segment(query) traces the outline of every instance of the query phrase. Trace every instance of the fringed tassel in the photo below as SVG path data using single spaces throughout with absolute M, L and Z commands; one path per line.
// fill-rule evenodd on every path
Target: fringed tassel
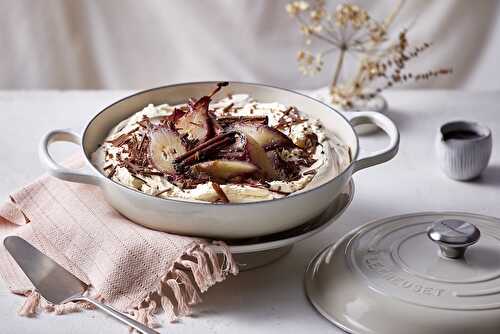
M 56 315 L 62 315 L 72 313 L 77 313 L 83 310 L 93 310 L 97 308 L 91 303 L 83 301 L 73 302 L 62 304 L 56 305 L 49 303 L 44 299 L 42 299 L 41 304 L 44 311 L 48 313 L 52 313 Z M 104 298 L 99 294 L 94 295 L 89 297 L 102 303 L 104 302 Z
M 173 297 L 172 293 L 169 294 L 171 291 L 168 284 L 166 283 L 169 278 L 167 277 L 168 273 L 161 278 L 160 289 L 156 292 L 160 298 L 160 304 L 164 312 L 166 317 L 169 322 L 175 322 L 178 318 L 175 310 L 175 306 L 172 301 L 172 297 Z
M 78 302 L 82 309 L 90 310 L 94 310 L 98 308 L 93 304 L 88 302 L 80 301 L 82 302 Z M 97 301 L 101 303 L 104 303 L 105 301 L 104 297 L 100 294 L 98 293 L 96 293 L 92 295 L 89 294 L 89 298 L 90 298 Z
M 219 262 L 218 255 L 216 251 L 209 245 L 205 244 L 201 244 L 200 247 L 205 253 L 208 257 L 209 259 L 209 263 L 211 263 L 213 277 L 215 281 L 216 282 L 220 282 L 224 280 L 225 279 L 224 274 L 222 270 L 221 264 Z
M 148 327 L 153 328 L 158 327 L 159 325 L 156 320 L 154 316 L 156 309 L 156 302 L 147 298 L 145 303 L 148 304 L 137 309 L 133 309 L 130 313 L 132 318 Z M 128 332 L 134 332 L 134 329 L 130 327 Z
M 180 260 L 179 263 L 190 270 L 192 274 L 196 284 L 201 292 L 205 292 L 208 288 L 206 277 L 205 278 L 198 263 L 195 262 L 190 260 Z
M 150 326 L 148 327 L 154 328 L 159 327 L 159 323 L 157 322 L 154 314 L 155 314 L 157 307 L 157 305 L 155 301 L 150 299 L 149 304 L 147 307 L 146 315 L 147 323 L 144 325 Z
M 223 256 L 224 256 L 224 260 L 223 262 L 225 265 L 222 270 L 226 273 L 231 273 L 232 275 L 236 275 L 240 272 L 238 266 L 233 257 L 228 246 L 223 242 L 219 241 L 214 241 L 213 244 L 219 246 Z
M 52 311 L 55 315 L 62 315 L 72 313 L 76 313 L 81 312 L 83 308 L 81 303 L 70 302 L 68 303 L 56 305 L 51 305 L 53 306 Z
M 174 306 L 168 296 L 161 296 L 161 305 L 164 312 L 169 322 L 174 322 L 177 320 L 177 316 L 175 313 Z
M 174 276 L 180 283 L 184 288 L 188 300 L 188 304 L 190 305 L 194 305 L 202 302 L 202 300 L 191 279 L 187 273 L 180 269 L 174 269 Z
M 215 279 L 212 274 L 210 266 L 207 260 L 206 253 L 198 247 L 187 252 L 187 254 L 196 258 L 196 261 L 199 269 L 205 281 L 206 289 L 207 289 L 215 284 Z
M 238 268 L 227 246 L 223 243 L 219 242 L 216 246 L 208 244 L 196 244 L 187 250 L 184 256 L 179 259 L 168 269 L 166 274 L 161 278 L 161 287 L 155 292 L 159 295 L 161 306 L 164 311 L 167 318 L 170 322 L 176 321 L 178 316 L 190 315 L 191 311 L 191 306 L 200 303 L 202 300 L 197 290 L 204 292 L 211 286 L 217 282 L 222 282 L 229 273 L 235 275 L 238 273 Z M 217 250 L 222 253 L 223 263 L 220 263 Z M 137 317 L 141 320 L 142 315 L 137 309 Z
M 25 294 L 27 297 L 24 303 L 20 309 L 18 311 L 18 315 L 28 317 L 32 317 L 36 315 L 37 313 L 38 307 L 40 303 L 40 294 L 35 290 L 31 290 L 33 291 L 27 291 Z
M 134 309 L 129 312 L 131 318 L 139 322 L 144 323 L 146 320 L 145 313 L 143 308 L 137 308 L 139 309 Z M 131 333 L 135 332 L 135 329 L 131 327 L 129 327 L 129 333 Z
M 168 279 L 166 283 L 169 286 L 173 293 L 175 300 L 177 303 L 177 310 L 176 314 L 179 316 L 185 316 L 191 314 L 191 309 L 187 302 L 185 293 L 183 293 L 179 284 L 175 279 Z

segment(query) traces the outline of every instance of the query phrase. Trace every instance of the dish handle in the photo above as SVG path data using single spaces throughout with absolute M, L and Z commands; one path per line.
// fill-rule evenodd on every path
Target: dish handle
M 365 124 L 374 124 L 380 128 L 389 136 L 390 142 L 386 148 L 373 152 L 366 156 L 355 161 L 354 166 L 353 173 L 362 169 L 389 161 L 397 154 L 399 147 L 399 132 L 395 124 L 386 116 L 380 113 L 371 111 L 355 111 L 357 112 L 347 113 L 347 116 L 350 122 L 354 126 Z
M 69 129 L 60 129 L 51 131 L 44 136 L 39 147 L 39 157 L 41 162 L 47 169 L 49 174 L 53 176 L 66 181 L 98 185 L 99 183 L 99 177 L 91 174 L 62 166 L 53 159 L 48 150 L 50 145 L 55 142 L 70 142 L 81 146 L 81 139 L 80 135 Z

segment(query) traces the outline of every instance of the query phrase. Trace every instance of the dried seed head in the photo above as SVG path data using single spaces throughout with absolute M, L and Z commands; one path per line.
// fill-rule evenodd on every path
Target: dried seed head
M 304 39 L 305 49 L 298 52 L 297 56 L 298 68 L 305 75 L 315 75 L 324 68 L 324 57 L 329 54 L 335 55 L 337 64 L 333 78 L 334 85 L 331 89 L 332 102 L 345 107 L 350 107 L 358 100 L 370 99 L 384 89 L 395 85 L 413 81 L 427 80 L 438 76 L 452 73 L 451 68 L 425 71 L 416 75 L 407 69 L 410 61 L 418 57 L 432 45 L 428 42 L 417 46 L 412 46 L 408 39 L 407 30 L 400 31 L 395 38 L 389 38 L 388 29 L 390 24 L 399 10 L 399 5 L 385 21 L 378 21 L 372 18 L 366 10 L 354 4 L 342 4 L 337 6 L 333 12 L 328 10 L 324 0 L 310 0 L 309 2 L 301 1 L 293 1 L 286 6 L 287 12 L 300 23 L 300 31 Z M 354 75 L 352 80 L 339 83 L 337 79 L 344 63 L 343 59 L 345 53 L 356 53 L 361 55 L 357 70 Z M 329 47 L 318 51 L 311 51 L 312 44 L 317 41 Z

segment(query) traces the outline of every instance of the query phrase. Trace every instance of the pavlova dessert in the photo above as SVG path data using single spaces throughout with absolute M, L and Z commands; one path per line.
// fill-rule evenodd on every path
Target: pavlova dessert
M 103 144 L 92 155 L 92 163 L 111 179 L 133 189 L 158 197 L 217 203 L 236 203 L 260 201 L 280 198 L 301 190 L 328 169 L 332 169 L 338 174 L 351 162 L 349 148 L 333 135 L 327 137 L 319 120 L 307 118 L 293 106 L 286 106 L 277 102 L 263 103 L 254 100 L 248 95 L 230 95 L 216 102 L 211 99 L 228 83 L 219 83 L 210 95 L 178 105 L 149 105 L 114 127 Z

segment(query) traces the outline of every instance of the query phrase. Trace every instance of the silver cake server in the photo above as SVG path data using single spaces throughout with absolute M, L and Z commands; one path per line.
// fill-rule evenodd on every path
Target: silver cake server
M 32 283 L 38 292 L 48 301 L 54 304 L 63 304 L 68 302 L 85 301 L 94 305 L 108 314 L 125 323 L 131 327 L 144 334 L 159 334 L 158 332 L 147 327 L 126 315 L 83 295 L 89 286 L 83 282 L 54 261 L 42 253 L 22 238 L 15 236 L 9 236 L 4 239 L 4 245 L 8 251 Z

